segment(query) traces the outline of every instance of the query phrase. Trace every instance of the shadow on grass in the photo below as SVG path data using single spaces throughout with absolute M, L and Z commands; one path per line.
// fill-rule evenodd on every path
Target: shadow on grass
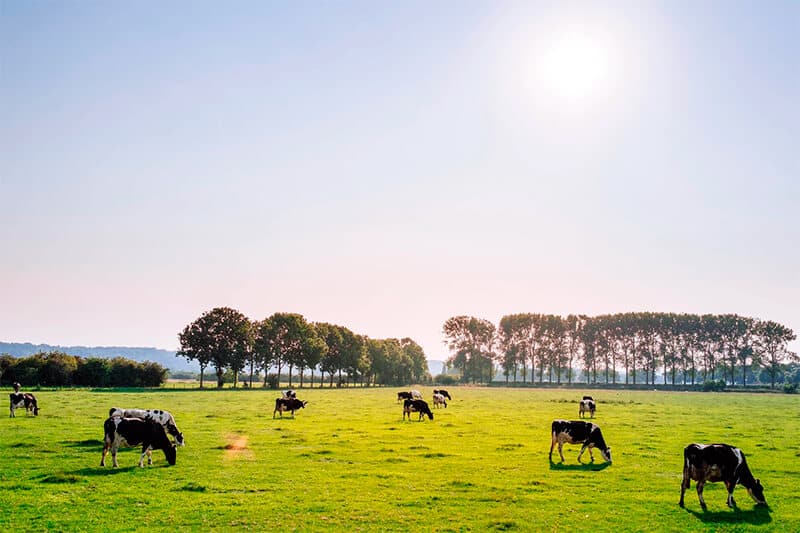
M 102 449 L 104 442 L 98 439 L 87 439 L 89 440 L 75 441 L 70 441 L 62 442 L 63 445 L 68 447 L 83 448 L 98 448 Z
M 562 463 L 555 463 L 550 461 L 550 470 L 573 471 L 601 471 L 611 466 L 611 463 L 607 462 L 597 464 L 593 463 L 566 464 Z
M 130 466 L 113 468 L 109 466 L 103 467 L 99 466 L 95 467 L 90 467 L 81 469 L 71 472 L 71 474 L 83 476 L 108 476 L 129 473 L 138 469 L 138 463 Z M 147 468 L 159 468 L 160 466 L 151 465 Z M 165 464 L 164 466 L 169 466 Z
M 743 510 L 737 509 L 721 511 L 698 511 L 686 509 L 687 512 L 705 523 L 717 524 L 718 523 L 745 523 L 753 525 L 760 525 L 770 523 L 772 520 L 769 507 L 765 506 L 756 506 L 749 510 Z

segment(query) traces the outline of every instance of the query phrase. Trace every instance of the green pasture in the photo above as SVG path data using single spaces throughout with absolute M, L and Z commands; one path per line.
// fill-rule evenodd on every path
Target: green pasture
M 736 394 L 499 389 L 453 387 L 448 409 L 434 409 L 435 421 L 403 421 L 395 389 L 301 390 L 297 396 L 310 402 L 295 418 L 271 418 L 276 392 L 260 390 L 109 392 L 74 390 L 36 392 L 42 411 L 39 417 L 0 417 L 0 531 L 228 531 L 248 529 L 262 531 L 476 531 L 495 530 L 595 532 L 646 531 L 800 531 L 800 402 L 796 396 L 777 394 Z M 103 421 L 111 406 L 170 409 L 187 439 L 174 467 L 168 467 L 161 451 L 154 452 L 154 465 L 138 469 L 139 450 L 127 449 L 119 453 L 120 468 L 100 467 Z M 686 496 L 686 509 L 678 507 L 683 447 L 690 442 L 726 442 L 743 448 L 754 475 L 761 479 L 770 508 L 756 507 L 742 487 L 736 488 L 737 510 L 727 509 L 723 484 L 706 485 L 707 512 L 702 512 L 693 486 Z M 614 464 L 606 466 L 597 452 L 594 464 L 577 464 L 578 446 L 565 445 L 566 463 L 549 464 L 550 424 L 554 418 L 577 419 L 577 400 L 586 392 L 599 401 L 596 419 L 613 451 Z M 431 405 L 431 387 L 419 387 Z

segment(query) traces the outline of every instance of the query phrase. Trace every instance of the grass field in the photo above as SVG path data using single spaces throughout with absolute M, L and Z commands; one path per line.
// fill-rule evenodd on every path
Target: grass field
M 42 414 L 38 417 L 0 418 L 0 531 L 42 531 L 226 530 L 293 531 L 347 530 L 360 531 L 637 531 L 800 531 L 800 403 L 795 395 L 734 394 L 450 388 L 454 399 L 446 409 L 434 410 L 435 421 L 402 421 L 395 389 L 303 390 L 297 396 L 310 402 L 295 418 L 271 419 L 276 392 L 259 390 L 121 392 L 37 391 Z M 111 406 L 167 409 L 173 412 L 188 444 L 178 450 L 177 466 L 168 467 L 161 451 L 154 452 L 154 465 L 138 469 L 139 451 L 130 448 L 119 452 L 120 468 L 99 468 L 103 421 Z M 708 484 L 704 492 L 710 510 L 702 512 L 693 486 L 686 496 L 686 510 L 678 507 L 683 447 L 690 442 L 726 442 L 743 448 L 754 475 L 761 479 L 770 508 L 757 507 L 741 486 L 735 490 L 739 510 L 727 509 L 723 484 Z M 549 464 L 550 422 L 555 418 L 577 419 L 577 401 L 585 391 L 599 400 L 596 420 L 613 452 L 613 465 L 604 465 L 598 452 L 595 465 L 577 463 L 578 446 L 565 445 L 565 464 Z M 421 389 L 430 403 L 431 387 Z

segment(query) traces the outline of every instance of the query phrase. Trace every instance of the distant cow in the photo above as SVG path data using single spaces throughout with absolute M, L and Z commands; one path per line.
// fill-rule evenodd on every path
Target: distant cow
M 549 459 L 552 463 L 552 454 L 554 446 L 558 443 L 558 450 L 562 463 L 565 460 L 563 455 L 562 448 L 564 443 L 577 444 L 583 444 L 578 457 L 579 462 L 584 452 L 588 447 L 592 463 L 594 461 L 592 450 L 593 447 L 597 447 L 600 451 L 604 460 L 610 463 L 612 462 L 610 447 L 606 445 L 599 426 L 591 422 L 577 421 L 556 420 L 552 422 L 552 437 Z
M 281 418 L 282 418 L 283 412 L 290 411 L 293 418 L 295 411 L 305 407 L 308 402 L 306 401 L 301 401 L 295 398 L 276 398 L 275 408 L 273 414 L 273 420 L 277 412 L 281 412 Z
M 684 451 L 684 464 L 679 505 L 684 507 L 684 493 L 690 486 L 691 480 L 697 481 L 696 488 L 701 507 L 706 511 L 707 507 L 703 495 L 703 489 L 706 482 L 714 482 L 723 481 L 728 491 L 727 504 L 731 508 L 736 505 L 733 496 L 735 485 L 740 484 L 746 488 L 749 494 L 757 504 L 766 505 L 763 489 L 759 479 L 755 479 L 749 469 L 743 452 L 738 448 L 725 444 L 716 444 L 706 445 L 694 443 L 687 446 Z
M 285 398 L 296 398 L 296 391 L 292 389 L 287 389 L 289 390 L 282 391 L 282 397 Z
M 447 390 L 441 389 L 434 389 L 433 392 L 435 394 L 440 394 L 445 397 L 449 400 L 453 400 Z
M 422 399 L 422 394 L 419 390 L 415 390 L 413 389 L 409 391 L 412 397 L 412 399 Z
M 144 420 L 152 420 L 162 425 L 166 431 L 173 439 L 177 445 L 184 446 L 185 443 L 183 435 L 178 429 L 173 415 L 167 411 L 156 409 L 125 409 L 116 407 L 112 407 L 109 411 L 109 417 L 132 418 L 138 418 Z
M 117 458 L 117 451 L 120 446 L 131 447 L 142 446 L 142 452 L 140 457 L 139 466 L 143 467 L 143 461 L 146 454 L 148 458 L 148 465 L 152 463 L 152 450 L 162 449 L 170 466 L 176 464 L 176 448 L 170 441 L 163 426 L 157 422 L 151 419 L 144 420 L 136 418 L 109 417 L 104 423 L 104 446 L 100 466 L 105 466 L 105 458 L 110 448 L 113 467 L 118 467 Z
M 26 415 L 31 414 L 38 417 L 39 409 L 37 401 L 33 394 L 16 392 L 10 394 L 10 417 L 16 417 L 15 413 L 16 409 L 25 407 Z
M 585 395 L 581 398 L 584 400 L 592 400 L 593 402 L 593 397 L 588 395 Z
M 397 401 L 404 400 L 409 399 L 407 400 L 412 400 L 412 396 L 411 392 L 402 391 L 397 393 Z
M 584 417 L 586 413 L 589 413 L 592 418 L 594 417 L 596 409 L 596 405 L 594 401 L 590 399 L 582 399 L 579 404 L 579 417 L 582 418 Z
M 433 396 L 433 404 L 434 408 L 444 406 L 445 408 L 447 407 L 447 403 L 444 395 L 443 395 L 439 393 L 434 393 Z
M 410 421 L 411 417 L 411 413 L 415 412 L 419 413 L 419 420 L 423 419 L 424 415 L 428 416 L 430 420 L 434 420 L 434 416 L 428 405 L 424 400 L 416 399 L 404 399 L 403 416 L 403 420 L 405 420 L 407 414 Z

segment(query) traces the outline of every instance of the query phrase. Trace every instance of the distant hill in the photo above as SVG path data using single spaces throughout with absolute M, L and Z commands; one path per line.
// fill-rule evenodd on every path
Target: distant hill
M 41 344 L 0 342 L 0 354 L 7 354 L 17 357 L 26 357 L 41 352 L 61 351 L 68 354 L 87 358 L 91 357 L 108 358 L 121 357 L 141 362 L 148 361 L 157 363 L 173 371 L 188 371 L 199 372 L 199 366 L 181 357 L 176 357 L 175 351 L 144 347 L 102 347 L 64 346 Z

